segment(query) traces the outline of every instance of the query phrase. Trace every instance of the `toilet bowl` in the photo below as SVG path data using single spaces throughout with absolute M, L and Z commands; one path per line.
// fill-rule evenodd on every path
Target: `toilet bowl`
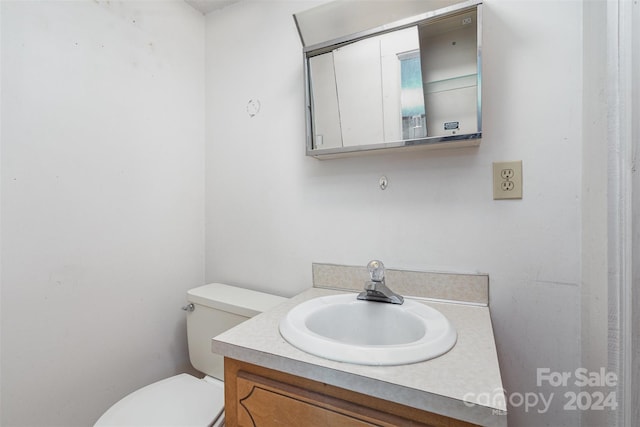
M 224 425 L 224 409 L 223 356 L 211 353 L 211 338 L 252 317 L 277 305 L 287 299 L 265 293 L 214 283 L 187 291 L 187 333 L 190 359 L 192 364 L 197 370 L 206 374 L 202 379 L 188 374 L 181 374 L 150 384 L 131 393 L 114 404 L 95 423 L 94 427 L 119 426 L 209 426 L 218 427 Z
M 106 411 L 94 426 L 211 426 L 218 427 L 224 425 L 224 385 L 222 381 L 207 377 L 200 379 L 188 374 L 181 374 L 154 383 L 137 390 L 126 396 Z

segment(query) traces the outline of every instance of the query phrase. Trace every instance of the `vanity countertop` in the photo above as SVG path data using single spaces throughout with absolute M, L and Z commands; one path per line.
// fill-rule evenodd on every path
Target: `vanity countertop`
M 456 345 L 444 355 L 424 362 L 397 366 L 367 366 L 333 361 L 312 355 L 295 348 L 282 338 L 279 332 L 279 322 L 291 308 L 300 303 L 310 299 L 344 292 L 318 288 L 311 288 L 274 308 L 250 319 L 212 339 L 213 352 L 238 360 L 340 387 L 423 410 L 485 426 L 507 426 L 506 406 L 489 311 L 489 307 L 467 304 L 420 301 L 438 310 L 446 316 L 456 329 L 458 336 Z

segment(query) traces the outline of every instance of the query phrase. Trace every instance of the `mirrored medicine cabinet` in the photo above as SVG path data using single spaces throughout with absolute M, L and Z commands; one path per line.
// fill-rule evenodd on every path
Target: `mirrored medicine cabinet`
M 330 158 L 383 149 L 405 149 L 411 147 L 453 147 L 478 145 L 482 134 L 481 91 L 481 2 L 468 1 L 442 7 L 367 30 L 306 46 L 303 50 L 305 71 L 306 115 L 306 154 L 319 158 Z M 295 18 L 304 44 L 300 17 Z

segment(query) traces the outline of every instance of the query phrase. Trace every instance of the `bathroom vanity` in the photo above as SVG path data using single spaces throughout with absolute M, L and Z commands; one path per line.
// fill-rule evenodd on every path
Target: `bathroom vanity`
M 386 426 L 457 426 L 461 427 L 477 425 L 421 410 L 319 382 L 227 358 L 225 364 L 226 400 L 225 399 L 226 423 L 231 426 L 267 426 L 271 425 L 292 426 L 363 426 L 367 425 Z
M 423 362 L 392 366 L 370 366 L 339 362 L 306 353 L 289 344 L 279 333 L 279 322 L 294 307 L 313 298 L 344 293 L 333 289 L 311 288 L 269 311 L 255 317 L 212 339 L 212 350 L 225 356 L 225 399 L 227 422 L 229 426 L 278 425 L 338 426 L 380 425 L 397 426 L 466 426 L 470 425 L 507 426 L 506 407 L 488 306 L 480 304 L 420 301 L 438 310 L 452 322 L 458 334 L 456 345 L 444 355 Z

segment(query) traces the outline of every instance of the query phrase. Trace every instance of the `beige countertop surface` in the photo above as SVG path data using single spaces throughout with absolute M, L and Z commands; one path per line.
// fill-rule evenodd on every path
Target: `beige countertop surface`
M 395 366 L 367 366 L 338 362 L 318 357 L 302 351 L 285 341 L 279 333 L 279 322 L 293 306 L 316 297 L 345 293 L 340 291 L 317 288 L 311 288 L 268 311 L 252 318 L 212 339 L 212 351 L 230 358 L 291 374 L 431 412 L 481 425 L 502 427 L 507 425 L 506 405 L 489 311 L 489 307 L 467 304 L 420 301 L 438 310 L 447 317 L 454 326 L 458 335 L 456 345 L 448 352 L 434 359 L 418 363 Z

